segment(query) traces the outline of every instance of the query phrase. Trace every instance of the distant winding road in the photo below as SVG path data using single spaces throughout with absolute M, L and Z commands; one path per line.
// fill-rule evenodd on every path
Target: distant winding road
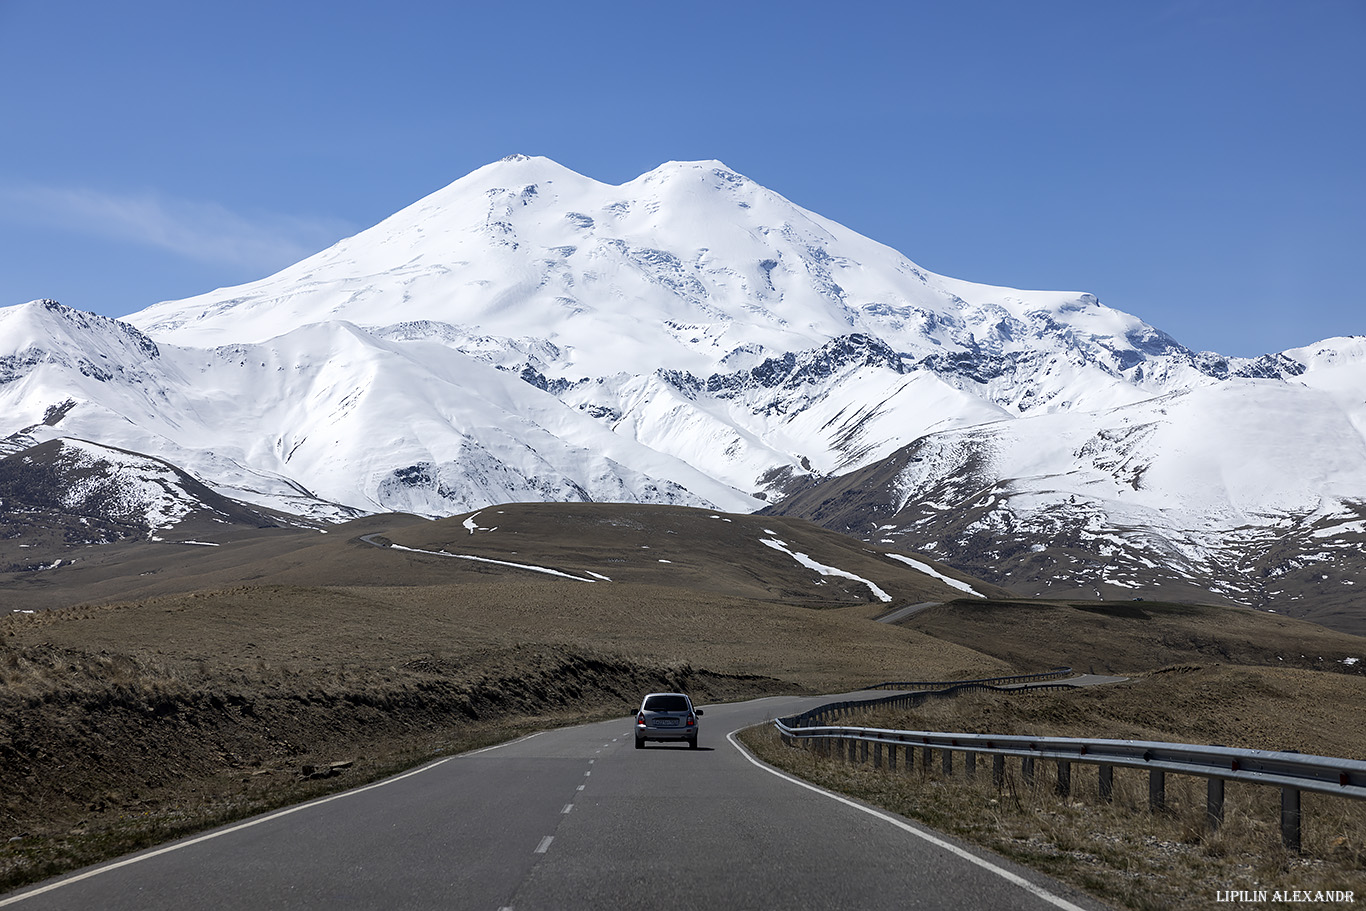
M 636 751 L 626 705 L 620 720 L 551 731 L 432 763 L 391 779 L 176 842 L 0 898 L 0 906 L 26 911 L 99 908 L 108 911 L 191 911 L 195 909 L 472 909 L 476 911 L 651 908 L 726 909 L 1095 909 L 1103 906 L 1047 878 L 904 820 L 814 788 L 758 764 L 727 737 L 727 732 L 841 697 L 776 697 L 706 708 L 699 751 L 663 744 Z

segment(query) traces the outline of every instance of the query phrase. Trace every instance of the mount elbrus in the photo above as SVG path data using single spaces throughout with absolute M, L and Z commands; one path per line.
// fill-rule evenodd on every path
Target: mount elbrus
M 438 517 L 508 501 L 619 501 L 786 513 L 938 558 L 1021 593 L 1221 598 L 1281 610 L 1344 611 L 1366 576 L 1366 338 L 1342 338 L 1249 360 L 1190 350 L 1137 318 L 1106 307 L 1089 294 L 1011 290 L 936 276 L 891 249 L 797 206 L 716 162 L 672 162 L 618 187 L 593 181 L 543 158 L 514 157 L 483 167 L 365 231 L 268 278 L 109 320 L 43 300 L 0 310 L 0 452 L 8 463 L 72 471 L 73 484 L 47 488 L 50 508 L 112 504 L 110 519 L 155 535 L 194 510 L 181 497 L 196 480 L 220 496 L 316 522 L 394 510 Z M 29 485 L 8 483 L 5 510 L 22 507 Z

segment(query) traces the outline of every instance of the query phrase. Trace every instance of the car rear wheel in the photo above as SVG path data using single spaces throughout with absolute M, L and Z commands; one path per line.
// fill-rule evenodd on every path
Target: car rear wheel
M 635 741 L 635 749 L 642 749 L 644 746 L 644 739 L 636 736 Z
M 694 750 L 698 748 L 698 742 L 695 736 L 688 739 L 688 744 L 689 748 Z

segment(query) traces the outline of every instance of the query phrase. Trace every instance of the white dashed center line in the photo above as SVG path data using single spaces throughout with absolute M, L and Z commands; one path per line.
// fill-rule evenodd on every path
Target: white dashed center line
M 545 836 L 540 842 L 534 853 L 543 854 L 547 851 L 555 836 Z

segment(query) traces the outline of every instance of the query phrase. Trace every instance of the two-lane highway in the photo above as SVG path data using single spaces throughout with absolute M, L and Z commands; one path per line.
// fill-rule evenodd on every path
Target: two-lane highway
M 830 700 L 777 697 L 705 708 L 700 749 L 656 743 L 636 751 L 626 705 L 621 720 L 552 731 L 437 762 L 387 781 L 241 823 L 98 867 L 0 899 L 0 905 L 22 909 L 292 909 L 560 909 L 677 908 L 720 909 L 1095 908 L 1101 906 L 1056 883 L 973 849 L 966 850 L 909 823 L 826 794 L 760 767 L 725 736 L 738 728 Z

